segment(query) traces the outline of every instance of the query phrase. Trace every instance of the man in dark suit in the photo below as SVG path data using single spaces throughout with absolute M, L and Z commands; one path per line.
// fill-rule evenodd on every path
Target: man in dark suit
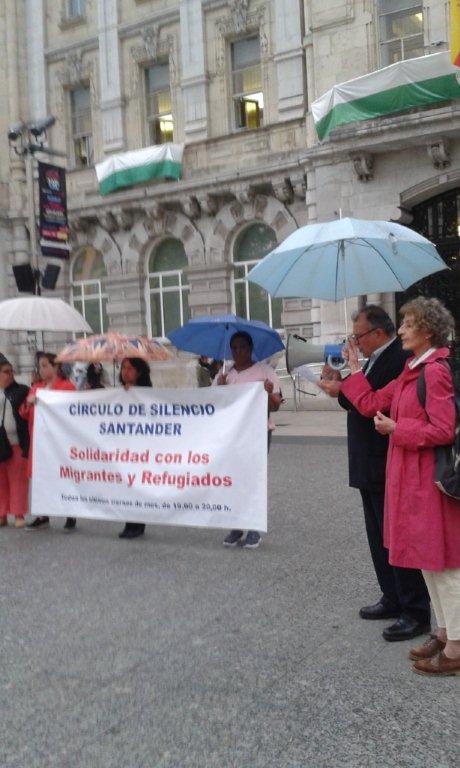
M 360 490 L 363 505 L 367 535 L 372 558 L 382 596 L 376 604 L 360 608 L 360 617 L 364 619 L 380 619 L 397 618 L 396 622 L 383 631 L 383 637 L 388 641 L 407 640 L 429 631 L 430 623 L 430 609 L 429 598 L 423 578 L 419 570 L 394 567 L 389 564 L 387 550 L 383 545 L 383 523 L 386 455 L 388 446 L 388 438 L 379 434 L 375 429 L 373 419 L 361 416 L 340 392 L 340 375 L 325 365 L 321 376 L 329 381 L 325 382 L 325 390 L 331 396 L 338 397 L 340 405 L 348 411 L 347 424 L 350 486 Z M 366 361 L 363 370 L 373 390 L 382 388 L 401 373 L 408 355 L 403 350 L 392 320 L 382 308 L 376 305 L 367 305 L 353 316 L 353 337 Z

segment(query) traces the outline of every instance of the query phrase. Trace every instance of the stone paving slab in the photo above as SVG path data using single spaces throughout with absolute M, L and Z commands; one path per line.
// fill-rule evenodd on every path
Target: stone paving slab
M 357 617 L 358 608 L 379 596 L 367 547 L 358 493 L 347 488 L 346 445 L 304 443 L 274 443 L 269 460 L 269 531 L 258 551 L 222 548 L 222 531 L 149 526 L 143 540 L 119 541 L 117 524 L 83 521 L 72 536 L 62 534 L 62 520 L 53 519 L 51 529 L 32 534 L 10 528 L 0 530 L 1 625 L 0 722 L 1 768 L 339 768 L 455 768 L 458 764 L 458 678 L 428 680 L 411 673 L 407 643 L 386 644 L 380 634 L 386 622 L 364 622 Z

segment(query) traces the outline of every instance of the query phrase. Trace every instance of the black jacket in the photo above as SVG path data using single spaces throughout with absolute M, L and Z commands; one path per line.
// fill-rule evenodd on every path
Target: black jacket
M 373 419 L 361 416 L 343 394 L 339 394 L 339 404 L 348 411 L 347 424 L 349 468 L 349 485 L 353 487 L 380 490 L 384 488 L 386 457 L 388 446 L 388 437 L 380 435 L 375 429 Z M 383 387 L 400 374 L 410 353 L 403 351 L 399 337 L 395 340 L 382 352 L 373 365 L 367 377 L 369 383 L 374 391 Z
M 27 457 L 29 448 L 29 435 L 27 422 L 19 415 L 18 410 L 20 406 L 27 396 L 29 389 L 27 386 L 17 383 L 15 380 L 11 385 L 4 390 L 5 396 L 11 404 L 14 417 L 16 424 L 16 428 L 18 436 L 19 445 L 21 449 L 21 453 L 23 457 Z

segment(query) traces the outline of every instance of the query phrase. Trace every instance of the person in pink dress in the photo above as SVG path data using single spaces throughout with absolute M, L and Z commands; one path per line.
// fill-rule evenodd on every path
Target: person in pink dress
M 7 514 L 14 516 L 13 527 L 22 529 L 25 525 L 24 519 L 27 512 L 28 494 L 27 458 L 29 447 L 28 423 L 19 415 L 19 409 L 28 394 L 28 387 L 15 382 L 13 367 L 3 355 L 0 359 L 0 421 L 3 425 L 12 451 L 10 458 L 0 462 L 0 527 L 7 526 Z
M 438 627 L 423 645 L 411 649 L 408 656 L 415 662 L 412 670 L 419 674 L 434 676 L 460 675 L 460 500 L 444 495 L 434 483 L 435 447 L 452 444 L 454 438 L 456 419 L 452 375 L 447 362 L 449 351 L 447 344 L 454 327 L 453 315 L 436 299 L 419 297 L 401 307 L 402 320 L 399 330 L 403 348 L 414 353 L 399 376 L 380 390 L 373 391 L 360 369 L 356 343 L 350 339 L 347 351 L 351 375 L 341 383 L 341 391 L 362 415 L 374 418 L 375 427 L 380 434 L 390 435 L 387 460 L 384 514 L 384 543 L 389 552 L 389 560 L 392 566 L 421 569 L 429 592 Z M 420 401 L 417 384 L 422 367 L 424 371 L 426 395 L 424 406 Z M 323 381 L 320 387 L 327 392 L 331 382 Z
M 234 333 L 230 340 L 230 347 L 234 363 L 227 373 L 219 372 L 212 383 L 217 386 L 241 384 L 259 381 L 263 383 L 268 396 L 268 418 L 267 449 L 269 450 L 274 425 L 270 417 L 270 413 L 278 410 L 281 403 L 281 394 L 278 376 L 270 365 L 265 362 L 253 362 L 252 358 L 253 342 L 249 333 L 243 331 Z M 260 532 L 249 530 L 243 542 L 244 531 L 235 529 L 228 533 L 223 542 L 224 546 L 231 547 L 241 544 L 246 548 L 257 548 L 261 542 Z
M 75 391 L 75 387 L 73 383 L 63 378 L 59 363 L 56 362 L 56 355 L 51 353 L 41 352 L 37 354 L 38 373 L 41 379 L 35 382 L 30 388 L 27 396 L 20 408 L 19 413 L 28 423 L 30 438 L 30 447 L 28 459 L 28 477 L 30 478 L 32 474 L 32 461 L 33 427 L 37 391 L 41 389 L 47 389 L 55 391 Z M 39 516 L 26 526 L 26 530 L 31 531 L 37 531 L 49 526 L 49 516 Z M 75 518 L 67 518 L 64 528 L 67 532 L 74 531 L 76 524 Z

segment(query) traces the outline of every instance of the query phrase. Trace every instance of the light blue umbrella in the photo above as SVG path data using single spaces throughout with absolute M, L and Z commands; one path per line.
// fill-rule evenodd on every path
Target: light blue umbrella
M 266 256 L 251 270 L 247 279 L 263 288 L 273 297 L 307 297 L 335 301 L 369 293 L 402 291 L 425 276 L 448 268 L 432 243 L 416 232 L 399 224 L 383 221 L 372 221 L 343 218 L 330 222 L 308 225 L 297 230 Z
M 166 335 L 173 345 L 178 349 L 209 357 L 218 360 L 230 360 L 232 356 L 230 346 L 230 340 L 233 334 L 239 331 L 243 331 L 250 334 L 253 342 L 253 360 L 258 361 L 266 359 L 275 353 L 284 350 L 284 345 L 278 333 L 263 322 L 254 320 L 248 320 L 231 314 L 220 316 L 206 316 L 193 319 Z

